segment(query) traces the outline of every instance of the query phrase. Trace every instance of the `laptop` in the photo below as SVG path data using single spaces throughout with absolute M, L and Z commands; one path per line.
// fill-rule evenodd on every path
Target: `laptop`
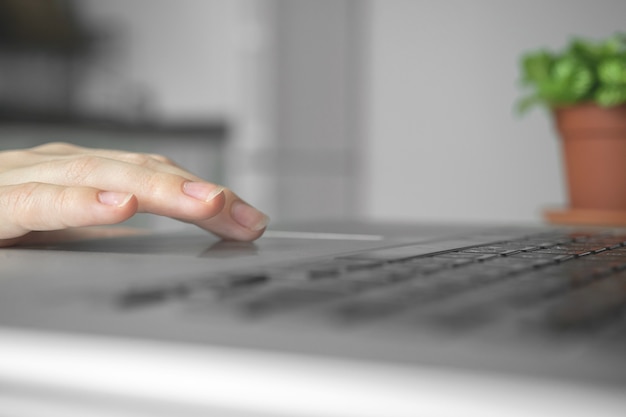
M 0 250 L 0 416 L 90 416 L 361 417 L 378 416 L 623 416 L 626 412 L 626 230 L 603 228 L 496 227 L 323 222 L 277 226 L 253 244 L 221 241 L 199 230 L 149 233 Z

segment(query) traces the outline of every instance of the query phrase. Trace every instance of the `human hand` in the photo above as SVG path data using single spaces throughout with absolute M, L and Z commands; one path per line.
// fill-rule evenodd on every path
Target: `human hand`
M 261 236 L 269 220 L 267 216 L 246 203 L 230 190 L 203 180 L 180 167 L 162 155 L 133 153 L 123 151 L 85 148 L 63 143 L 52 143 L 29 149 L 0 152 L 0 246 L 9 246 L 26 241 L 49 240 L 69 229 L 121 223 L 140 211 L 166 216 L 192 223 L 225 239 L 251 241 Z

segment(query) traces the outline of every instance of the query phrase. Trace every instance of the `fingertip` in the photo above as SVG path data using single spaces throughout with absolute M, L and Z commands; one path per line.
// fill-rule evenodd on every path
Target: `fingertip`
M 231 202 L 226 194 L 226 206 L 218 216 L 203 222 L 196 222 L 197 225 L 211 232 L 225 240 L 244 241 L 252 241 L 256 240 L 262 236 L 270 220 L 268 216 L 232 194 L 230 194 Z
M 131 217 L 137 212 L 139 204 L 135 195 L 131 193 L 108 191 L 101 191 L 97 193 L 97 199 L 101 206 L 105 207 L 107 210 L 107 217 L 113 216 L 109 223 L 118 223 L 126 220 Z
M 231 217 L 240 225 L 252 233 L 252 236 L 264 231 L 270 221 L 269 217 L 260 211 L 241 200 L 236 200 L 231 204 L 230 213 Z
M 266 229 L 264 228 L 260 230 L 254 231 L 235 225 L 225 225 L 222 227 L 211 225 L 208 226 L 203 224 L 195 223 L 199 226 L 224 240 L 230 241 L 251 242 L 261 238 Z
M 182 202 L 180 207 L 184 213 L 184 216 L 174 216 L 187 221 L 197 222 L 201 222 L 209 220 L 218 216 L 223 212 L 226 205 L 226 199 L 224 193 L 220 192 L 207 201 L 203 201 L 196 199 L 191 200 L 191 202 L 187 201 Z
M 100 191 L 97 195 L 98 201 L 103 204 L 109 206 L 113 206 L 121 208 L 129 203 L 134 196 L 132 193 L 117 192 L 109 191 Z
M 266 229 L 267 228 L 263 228 L 261 229 L 250 233 L 248 237 L 245 239 L 243 240 L 250 241 L 254 241 L 260 238 L 264 233 Z
M 4 198 L 4 205 L 0 205 L 0 217 L 4 217 L 5 221 L 0 228 L 0 239 L 7 239 L 20 238 L 32 231 L 46 231 L 61 230 L 74 227 L 104 225 L 121 223 L 134 215 L 138 208 L 138 201 L 134 195 L 126 193 L 114 193 L 87 187 L 68 187 L 43 183 L 27 183 L 12 186 L 0 187 L 1 194 Z M 0 246 L 11 245 L 16 241 L 4 240 Z
M 201 182 L 197 182 L 187 181 L 183 183 L 182 188 L 183 193 L 190 197 L 205 203 L 209 203 L 219 196 L 224 194 L 225 188 L 221 186 L 209 183 Z

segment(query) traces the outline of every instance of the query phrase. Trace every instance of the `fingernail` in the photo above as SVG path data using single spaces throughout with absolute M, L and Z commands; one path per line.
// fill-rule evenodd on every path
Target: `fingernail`
M 232 204 L 231 211 L 231 215 L 234 220 L 242 226 L 253 231 L 258 231 L 264 228 L 268 225 L 270 218 L 253 207 L 241 201 L 236 201 Z
M 198 182 L 185 182 L 183 185 L 183 192 L 187 195 L 196 199 L 206 202 L 210 201 L 224 191 L 224 187 L 218 186 L 213 184 Z
M 128 203 L 133 196 L 133 193 L 114 192 L 108 191 L 103 191 L 98 193 L 98 199 L 100 203 L 111 206 L 122 207 Z

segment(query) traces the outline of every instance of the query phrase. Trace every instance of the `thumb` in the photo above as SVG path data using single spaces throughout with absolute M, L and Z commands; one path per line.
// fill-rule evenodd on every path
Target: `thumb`
M 32 231 L 43 231 L 60 230 L 72 227 L 76 227 L 111 224 L 119 223 L 133 216 L 137 210 L 138 204 L 137 200 L 131 193 L 125 193 L 102 191 L 88 187 L 71 187 L 33 182 L 24 184 L 4 186 L 0 186 L 0 219 L 4 219 L 0 225 L 0 239 L 13 239 L 24 235 Z

